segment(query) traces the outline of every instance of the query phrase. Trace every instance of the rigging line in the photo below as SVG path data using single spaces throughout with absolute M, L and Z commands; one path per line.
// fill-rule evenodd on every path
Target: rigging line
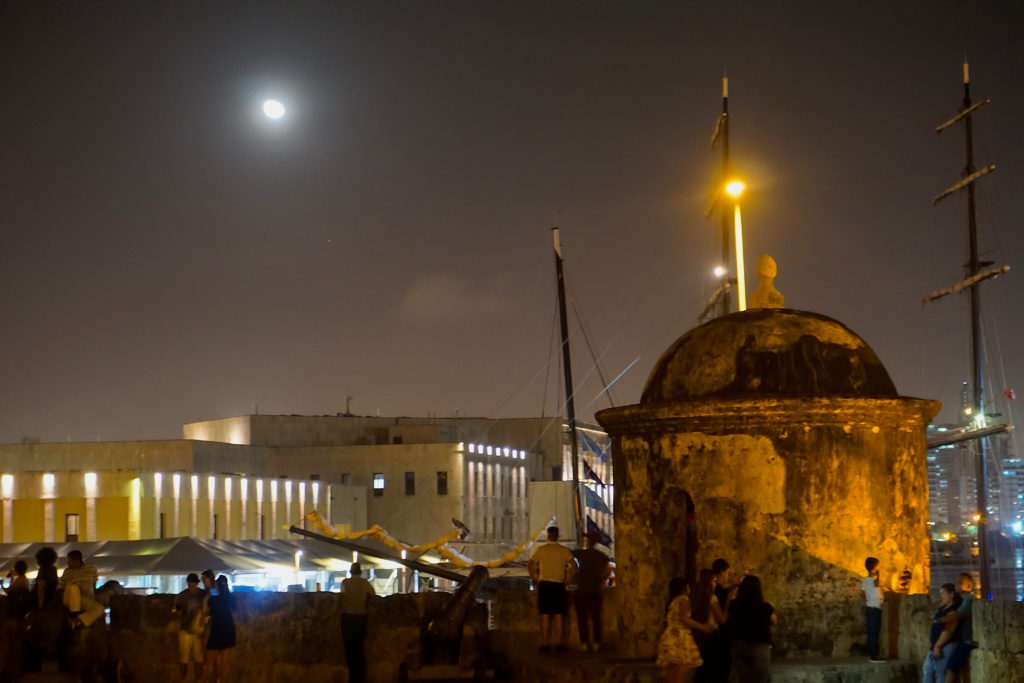
M 615 398 L 611 391 L 611 387 L 605 378 L 603 370 L 599 360 L 594 350 L 591 339 L 583 320 L 574 301 L 572 307 L 577 319 L 586 344 L 599 377 L 602 386 L 607 388 L 600 393 L 607 393 L 610 407 L 615 408 Z
M 595 355 L 585 328 L 584 321 L 577 308 L 575 302 L 579 298 L 576 295 L 568 276 L 568 273 L 563 273 L 563 279 L 569 293 L 572 294 L 572 305 L 578 321 L 578 326 L 571 330 L 570 329 L 569 338 L 566 343 L 571 343 L 571 341 L 578 331 L 582 334 L 594 358 L 594 362 L 584 375 L 576 381 L 576 386 L 572 388 L 572 398 L 575 399 L 578 394 L 578 387 L 584 386 L 587 380 L 596 369 L 602 381 L 602 387 L 607 387 L 599 361 Z M 592 404 L 593 400 L 588 403 L 588 406 Z
M 599 313 L 614 299 L 620 295 L 628 283 L 639 280 L 635 276 L 657 255 L 665 253 L 670 242 L 681 237 L 676 231 L 669 231 L 661 241 L 654 245 L 648 250 L 637 254 L 633 265 L 624 273 L 623 277 L 619 279 L 618 283 L 599 305 L 588 314 L 588 320 L 593 318 Z M 663 265 L 654 271 L 645 271 L 656 280 L 660 278 L 667 266 Z M 574 294 L 567 268 L 564 276 L 567 288 Z M 651 287 L 650 282 L 651 278 L 647 278 L 648 283 L 645 287 L 645 291 Z
M 531 384 L 540 372 L 548 367 L 550 362 L 550 357 L 544 361 L 524 380 L 511 393 L 491 414 L 497 415 L 529 385 Z M 498 418 L 491 417 L 492 425 L 495 424 Z M 489 427 L 486 433 L 490 431 Z
M 601 390 L 587 404 L 587 409 L 609 388 L 615 384 L 622 376 L 616 378 L 609 383 L 605 380 L 600 363 L 598 358 L 595 358 L 594 365 L 583 379 L 584 381 L 589 377 L 595 367 L 601 380 Z M 573 308 L 577 314 L 577 318 L 580 324 L 580 329 L 586 339 L 591 351 L 593 357 L 594 351 L 591 345 L 584 319 L 580 314 L 579 309 L 575 308 L 575 304 L 574 300 L 580 298 L 573 295 Z M 615 333 L 605 347 L 606 350 L 600 354 L 600 358 L 604 356 L 614 343 L 622 334 L 626 330 L 627 326 L 621 325 L 616 327 Z M 570 293 L 574 294 L 571 283 L 566 274 L 565 279 L 566 286 Z M 613 409 L 615 406 L 614 397 L 612 394 L 609 400 Z M 583 386 L 584 382 L 582 380 L 578 385 Z M 569 336 L 570 340 L 574 330 Z
M 549 338 L 549 344 L 547 357 L 545 361 L 545 376 L 542 396 L 540 416 L 543 418 L 545 414 L 548 387 L 550 379 L 551 367 L 551 358 L 554 353 L 554 345 L 555 333 L 558 323 L 557 314 L 557 308 L 553 312 L 551 331 Z
M 1001 350 L 1001 337 L 999 333 L 999 326 L 993 322 L 993 334 L 996 350 L 995 356 L 998 360 L 998 365 L 1001 383 L 1004 388 L 1009 389 L 1009 385 L 1007 381 L 1004 357 Z M 1005 396 L 1004 404 L 1007 415 L 1007 423 L 1013 426 L 1014 422 L 1013 410 L 1014 402 L 1009 396 Z M 1015 429 L 1004 437 L 1010 440 L 1011 444 L 1011 452 L 1016 455 L 1020 453 L 1018 449 L 1017 434 L 1017 430 Z
M 512 400 L 527 386 L 532 382 L 542 369 L 546 370 L 545 375 L 544 395 L 540 418 L 541 422 L 545 419 L 544 408 L 550 374 L 551 360 L 552 353 L 549 348 L 549 353 L 546 359 L 535 369 L 531 375 L 498 409 L 499 411 Z M 499 423 L 499 418 L 488 417 L 489 425 L 482 433 L 482 439 L 489 437 L 491 430 Z M 526 450 L 530 452 L 543 438 L 545 428 L 541 426 L 541 431 Z M 553 339 L 551 344 L 553 347 Z M 557 419 L 553 417 L 552 420 Z
M 641 356 L 637 356 L 634 360 L 629 363 L 612 381 L 612 382 L 603 389 L 588 403 L 583 408 L 583 410 L 587 410 L 593 403 L 597 402 L 604 393 L 610 389 L 610 387 L 616 383 L 640 360 Z

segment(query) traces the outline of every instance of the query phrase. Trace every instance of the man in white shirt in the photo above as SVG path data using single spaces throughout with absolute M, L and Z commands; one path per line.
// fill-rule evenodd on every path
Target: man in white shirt
M 865 562 L 865 567 L 868 575 L 862 580 L 862 588 L 866 601 L 865 613 L 866 617 L 869 661 L 873 663 L 881 663 L 886 661 L 880 655 L 879 637 L 881 632 L 883 593 L 879 584 L 880 568 L 880 562 L 878 558 L 868 557 Z
M 557 644 L 554 649 L 560 653 L 568 650 L 565 640 L 564 618 L 568 610 L 568 600 L 567 587 L 575 578 L 576 563 L 571 551 L 558 543 L 559 533 L 558 527 L 552 526 L 547 529 L 548 541 L 537 549 L 529 561 L 528 568 L 538 595 L 538 605 L 540 616 L 540 628 L 541 652 L 551 652 L 552 626 Z
M 84 562 L 82 552 L 78 550 L 71 550 L 67 556 L 67 566 L 62 575 L 58 584 L 63 590 L 63 602 L 71 613 L 73 627 L 88 626 L 102 616 L 105 610 L 94 598 L 96 584 L 98 579 L 97 570 L 94 564 Z

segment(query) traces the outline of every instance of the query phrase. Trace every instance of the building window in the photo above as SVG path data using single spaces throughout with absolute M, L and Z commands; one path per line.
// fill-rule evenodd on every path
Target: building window
M 448 475 L 447 471 L 437 471 L 437 495 L 448 495 Z
M 405 472 L 405 495 L 410 496 L 415 494 L 415 472 Z
M 394 444 L 398 445 L 403 444 L 403 437 L 401 436 L 393 436 L 392 439 L 392 444 Z
M 219 515 L 215 513 L 212 519 L 212 538 L 216 540 L 219 538 Z
M 352 473 L 343 473 L 341 476 L 341 483 L 344 485 L 352 485 Z
M 373 495 L 378 497 L 383 496 L 385 483 L 384 476 L 382 473 L 373 473 Z
M 313 481 L 319 481 L 320 479 L 320 475 L 318 474 L 311 474 L 310 476 L 310 480 Z
M 159 515 L 159 529 L 158 531 L 160 540 L 166 538 L 166 514 L 161 512 Z
M 264 514 L 259 514 L 259 536 L 260 540 L 266 540 L 266 533 L 265 518 Z
M 65 514 L 65 542 L 77 542 L 79 538 L 79 514 Z

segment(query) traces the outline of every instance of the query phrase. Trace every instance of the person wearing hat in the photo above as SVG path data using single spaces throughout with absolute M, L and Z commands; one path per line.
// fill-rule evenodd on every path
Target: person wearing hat
M 607 555 L 595 547 L 600 540 L 596 533 L 588 533 L 584 536 L 585 548 L 573 551 L 578 567 L 576 574 L 576 588 L 573 592 L 573 603 L 575 607 L 580 643 L 587 652 L 595 652 L 600 650 L 602 631 L 602 591 L 607 584 L 611 571 L 611 566 Z
M 349 682 L 354 683 L 365 683 L 365 659 L 364 646 L 368 629 L 367 604 L 370 596 L 376 595 L 372 584 L 362 576 L 360 563 L 352 563 L 350 570 L 350 578 L 343 580 L 341 586 L 341 629 L 345 652 L 346 662 L 349 672 Z

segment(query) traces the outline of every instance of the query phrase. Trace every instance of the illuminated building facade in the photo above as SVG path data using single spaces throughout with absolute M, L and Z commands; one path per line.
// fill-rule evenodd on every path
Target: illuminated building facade
M 472 529 L 471 541 L 486 544 L 517 544 L 534 531 L 529 520 L 528 483 L 548 473 L 564 476 L 561 420 L 503 420 L 277 416 L 247 416 L 184 425 L 185 439 L 160 441 L 0 444 L 0 537 L 4 542 L 123 540 L 188 536 L 204 539 L 245 540 L 288 538 L 287 524 L 302 523 L 304 514 L 315 509 L 341 531 L 355 531 L 378 523 L 397 538 L 418 543 L 448 533 L 452 517 L 462 520 Z M 593 477 L 606 476 L 610 485 L 610 464 L 604 466 L 597 453 L 589 453 Z M 610 507 L 612 487 L 590 484 L 606 496 Z M 612 526 L 596 509 L 591 515 Z M 546 453 L 559 465 L 548 467 Z M 588 436 L 594 444 L 603 434 Z
M 300 519 L 303 511 L 315 510 L 330 518 L 331 486 L 320 482 L 240 476 L 118 469 L 93 471 L 7 472 L 0 476 L 0 543 L 124 540 L 186 536 L 224 540 L 288 538 L 282 524 Z

